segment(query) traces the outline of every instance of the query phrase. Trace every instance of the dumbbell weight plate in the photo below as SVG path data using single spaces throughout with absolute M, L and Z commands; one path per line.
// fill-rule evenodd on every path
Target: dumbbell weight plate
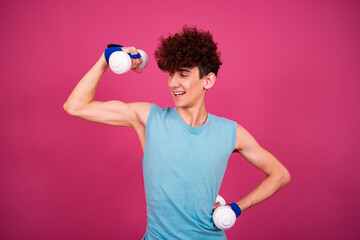
M 233 210 L 230 208 L 226 206 L 220 206 L 214 211 L 213 216 L 213 220 L 217 228 L 224 230 L 231 229 L 229 228 L 233 227 L 236 221 L 236 216 Z
M 141 69 L 143 69 L 147 66 L 148 62 L 148 57 L 146 53 L 144 53 L 146 52 L 140 49 L 138 49 L 138 53 L 139 52 L 141 56 L 142 62 L 139 67 Z
M 130 70 L 131 68 L 131 59 L 129 55 L 125 52 L 121 51 L 116 51 L 111 54 L 109 60 L 109 66 L 114 73 L 118 74 L 122 74 Z
M 217 195 L 216 201 L 214 202 L 220 202 L 221 206 L 222 206 L 226 205 L 226 201 L 225 200 L 221 195 Z

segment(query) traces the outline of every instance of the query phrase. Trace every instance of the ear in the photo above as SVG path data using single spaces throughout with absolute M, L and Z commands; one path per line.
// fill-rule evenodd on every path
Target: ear
M 216 79 L 216 75 L 212 72 L 209 73 L 209 74 L 203 77 L 203 86 L 205 90 L 207 90 L 211 88 L 215 83 Z

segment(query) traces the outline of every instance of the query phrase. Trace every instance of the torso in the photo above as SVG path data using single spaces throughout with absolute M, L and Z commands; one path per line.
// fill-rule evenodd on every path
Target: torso
M 139 123 L 139 125 L 135 127 L 134 128 L 137 134 L 140 141 L 141 146 L 144 153 L 145 146 L 146 134 L 146 125 L 142 123 Z M 240 141 L 238 137 L 236 137 L 236 141 L 234 151 L 233 149 L 233 153 L 238 152 Z M 237 134 L 238 136 L 239 129 L 239 125 L 237 125 Z

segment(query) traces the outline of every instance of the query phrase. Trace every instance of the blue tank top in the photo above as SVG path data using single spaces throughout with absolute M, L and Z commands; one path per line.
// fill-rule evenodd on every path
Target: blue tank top
M 175 108 L 169 108 L 163 109 L 152 103 L 146 126 L 146 138 L 143 159 L 143 171 L 147 210 L 147 221 L 146 232 L 142 240 L 164 239 L 168 240 L 177 239 L 181 240 L 220 239 L 226 239 L 225 232 L 216 228 L 212 219 L 212 207 L 218 194 L 226 168 L 228 160 L 235 147 L 236 129 L 236 122 L 220 117 L 208 113 L 207 121 L 201 126 L 193 127 L 185 123 Z

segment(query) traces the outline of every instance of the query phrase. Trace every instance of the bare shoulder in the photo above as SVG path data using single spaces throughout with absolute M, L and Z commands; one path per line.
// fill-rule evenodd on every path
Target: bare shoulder
M 259 145 L 255 139 L 244 127 L 239 124 L 237 124 L 236 142 L 234 152 L 240 153 L 248 162 L 268 175 L 273 174 L 279 174 L 283 176 L 286 176 L 287 182 L 290 181 L 290 174 L 286 168 L 275 158 L 275 156 Z
M 255 139 L 243 126 L 238 123 L 237 124 L 236 139 L 235 143 L 235 147 L 234 152 L 239 152 L 252 148 L 256 148 L 260 147 L 258 143 Z
M 128 103 L 128 106 L 135 111 L 136 114 L 140 124 L 144 126 L 146 126 L 146 123 L 151 109 L 152 103 L 148 102 L 135 102 L 131 103 Z

